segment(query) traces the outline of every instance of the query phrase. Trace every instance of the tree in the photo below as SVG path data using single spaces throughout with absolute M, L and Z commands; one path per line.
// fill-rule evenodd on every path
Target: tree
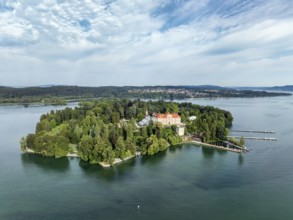
M 126 109 L 126 118 L 129 119 L 134 118 L 136 115 L 137 109 L 135 105 L 132 106 Z
M 169 103 L 167 108 L 167 112 L 178 113 L 179 111 L 178 105 L 172 102 L 170 103 Z
M 74 129 L 74 133 L 76 140 L 77 144 L 79 142 L 82 135 L 82 130 L 79 126 L 78 124 L 77 124 Z
M 116 157 L 118 157 L 122 159 L 124 159 L 126 156 L 126 149 L 123 137 L 120 136 L 117 141 L 116 145 L 115 146 L 115 153 Z
M 160 151 L 163 151 L 167 149 L 165 148 L 167 148 L 169 144 L 168 143 L 165 139 L 161 138 L 159 140 L 159 147 Z
M 130 123 L 128 123 L 125 129 L 126 129 L 126 139 L 130 138 L 131 140 L 133 137 L 133 125 Z
M 109 136 L 109 132 L 108 125 L 107 124 L 103 124 L 101 132 L 101 135 L 102 139 L 107 140 L 108 140 Z
M 144 119 L 145 117 L 145 115 L 141 112 L 140 112 L 137 117 L 137 120 L 138 122 Z
M 45 119 L 41 120 L 41 121 L 37 123 L 36 129 L 36 133 L 38 133 L 42 131 L 47 131 L 47 132 L 51 130 L 51 126 L 50 122 L 46 119 Z
M 95 163 L 102 162 L 104 160 L 103 157 L 103 152 L 105 148 L 106 146 L 107 148 L 107 144 L 106 141 L 105 141 L 100 137 L 96 137 L 95 142 L 97 143 L 94 146 L 94 148 L 91 156 L 90 157 L 90 161 L 91 163 Z
M 54 154 L 56 158 L 62 157 L 67 155 L 69 151 L 69 139 L 62 136 L 55 136 L 53 140 L 55 142 L 54 147 L 54 152 L 55 150 Z
M 163 137 L 163 128 L 162 124 L 158 123 L 156 124 L 154 130 L 155 128 L 155 133 L 158 139 L 159 138 Z
M 146 144 L 147 144 L 146 147 L 147 148 L 145 152 L 142 152 L 149 155 L 153 155 L 159 151 L 160 150 L 159 145 L 158 139 L 157 139 L 156 135 L 151 135 L 148 139 L 147 137 Z
M 112 115 L 112 122 L 113 124 L 117 124 L 120 120 L 120 114 L 117 112 L 113 112 Z
M 22 152 L 25 152 L 26 150 L 26 138 L 24 137 L 22 137 L 20 141 L 21 149 Z
M 83 135 L 80 142 L 78 146 L 78 150 L 80 155 L 83 160 L 88 161 L 90 157 L 91 152 L 93 144 L 93 140 L 92 137 L 91 137 L 87 135 Z
M 34 134 L 28 134 L 26 138 L 26 146 L 29 148 L 34 149 L 35 145 L 34 146 L 34 141 L 36 137 L 36 135 Z
M 141 132 L 141 134 L 143 138 L 147 138 L 148 136 L 148 132 L 146 127 L 144 127 L 146 126 L 142 127 Z
M 130 152 L 131 155 L 135 155 L 136 153 L 136 147 L 133 139 L 129 138 L 125 141 L 125 146 L 127 151 Z
M 244 137 L 242 135 L 239 141 L 239 145 L 241 146 L 244 146 L 245 142 Z
M 113 163 L 115 158 L 115 154 L 114 151 L 113 151 L 111 146 L 107 145 L 104 149 L 102 154 L 103 158 L 103 161 L 109 164 L 112 164 Z
M 35 151 L 40 153 L 45 156 L 54 156 L 57 158 L 61 157 L 66 156 L 69 151 L 69 139 L 62 136 L 58 136 L 47 133 L 43 134 L 45 135 L 37 136 L 35 139 L 34 143 L 35 147 Z

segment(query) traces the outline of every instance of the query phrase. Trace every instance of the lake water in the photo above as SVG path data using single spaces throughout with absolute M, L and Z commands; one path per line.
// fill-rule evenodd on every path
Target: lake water
M 25 154 L 20 153 L 19 139 L 28 133 L 33 132 L 41 114 L 57 108 L 52 106 L 40 107 L 5 106 L 0 107 L 0 219 L 214 219 L 258 219 L 293 219 L 293 123 L 293 97 L 275 97 L 273 98 L 238 99 L 192 100 L 195 104 L 212 105 L 231 111 L 234 117 L 234 129 L 272 130 L 277 131 L 275 135 L 265 134 L 245 134 L 251 136 L 265 136 L 278 138 L 278 142 L 250 141 L 245 142 L 253 150 L 248 153 L 240 155 L 232 152 L 225 152 L 189 145 L 174 147 L 153 157 L 138 157 L 110 168 L 103 168 L 85 163 L 76 158 L 72 159 L 64 158 L 60 159 L 46 158 L 37 155 Z M 141 209 L 136 209 L 139 204 Z

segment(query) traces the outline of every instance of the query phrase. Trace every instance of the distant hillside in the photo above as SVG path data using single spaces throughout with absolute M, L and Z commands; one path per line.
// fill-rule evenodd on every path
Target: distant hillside
M 280 91 L 289 92 L 293 91 L 293 85 L 285 85 L 287 86 L 282 86 L 266 87 L 233 87 L 234 89 L 245 90 L 254 90 L 271 91 Z
M 293 89 L 293 85 L 285 85 L 287 86 L 282 86 L 268 87 L 267 90 L 276 91 L 291 91 L 292 93 Z
M 219 86 L 211 85 L 194 85 L 196 86 L 192 85 L 185 85 L 183 86 L 177 86 L 180 87 L 184 88 L 197 89 L 212 90 L 229 90 L 229 88 Z
M 69 86 L 59 86 L 37 87 L 16 88 L 8 87 L 0 87 L 0 103 L 33 103 L 37 102 L 48 103 L 65 103 L 70 100 L 100 98 L 128 98 L 151 99 L 169 99 L 171 100 L 176 99 L 199 98 L 208 98 L 231 97 L 247 97 L 245 98 L 262 97 L 279 96 L 292 95 L 288 93 L 273 92 L 238 89 L 207 85 L 201 86 L 145 86 L 141 87 L 133 86 L 127 86 L 121 87 L 113 86 L 91 87 Z

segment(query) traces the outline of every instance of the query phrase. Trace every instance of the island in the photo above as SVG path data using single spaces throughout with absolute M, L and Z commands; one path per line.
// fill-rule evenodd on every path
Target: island
M 177 145 L 190 139 L 204 143 L 210 143 L 227 140 L 229 129 L 232 125 L 233 118 L 230 112 L 209 106 L 201 106 L 185 102 L 180 103 L 161 101 L 148 101 L 121 99 L 99 99 L 99 100 L 88 102 L 89 101 L 82 102 L 75 108 L 67 108 L 50 112 L 41 116 L 34 133 L 29 134 L 21 139 L 21 147 L 22 151 L 36 153 L 46 156 L 59 158 L 66 156 L 78 156 L 83 160 L 93 164 L 99 164 L 106 166 L 116 163 L 135 156 L 138 154 L 147 155 L 152 155 L 165 150 L 171 145 Z

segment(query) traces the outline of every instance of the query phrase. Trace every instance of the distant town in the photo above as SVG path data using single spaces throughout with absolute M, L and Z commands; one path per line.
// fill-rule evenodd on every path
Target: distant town
M 150 99 L 179 100 L 193 98 L 240 98 L 270 97 L 277 96 L 290 96 L 291 94 L 288 86 L 283 88 L 287 90 L 284 92 L 282 91 L 282 87 L 263 88 L 230 88 L 215 86 L 145 86 L 141 87 L 133 86 L 128 86 L 120 87 L 114 86 L 92 87 L 70 86 L 50 86 L 36 87 L 16 88 L 0 86 L 0 103 L 4 104 L 6 103 L 27 104 L 31 103 L 50 104 L 63 105 L 68 102 L 88 99 L 107 98 L 129 98 Z

